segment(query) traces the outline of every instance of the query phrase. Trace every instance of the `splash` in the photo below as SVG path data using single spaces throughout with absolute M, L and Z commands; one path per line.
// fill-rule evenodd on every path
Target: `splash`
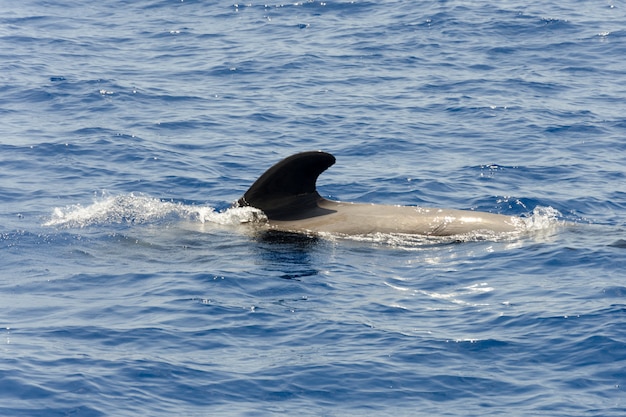
M 213 223 L 221 225 L 238 225 L 243 223 L 264 222 L 266 217 L 259 210 L 249 207 L 233 208 L 220 212 L 209 206 L 188 205 L 178 202 L 166 201 L 140 194 L 131 193 L 126 195 L 110 196 L 102 196 L 89 206 L 83 206 L 79 204 L 55 208 L 51 218 L 45 222 L 44 226 L 67 228 L 82 228 L 95 225 L 108 224 L 139 224 L 156 223 L 169 220 L 184 220 L 201 223 Z
M 548 207 L 538 206 L 533 209 L 532 215 L 519 219 L 522 221 L 524 230 L 528 232 L 543 231 L 552 229 L 562 224 L 560 220 L 562 218 L 562 214 L 557 210 L 549 206 Z

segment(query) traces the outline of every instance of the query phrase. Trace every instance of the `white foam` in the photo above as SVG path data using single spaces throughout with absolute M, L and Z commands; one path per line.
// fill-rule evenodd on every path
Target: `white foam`
M 208 222 L 223 225 L 236 225 L 248 223 L 265 223 L 268 219 L 261 210 L 251 207 L 233 207 L 224 211 L 219 212 L 212 209 L 208 210 L 199 218 L 201 222 Z
M 531 232 L 536 231 L 543 231 L 551 229 L 562 224 L 563 223 L 559 220 L 562 216 L 559 211 L 549 206 L 548 207 L 538 206 L 533 209 L 532 216 L 520 218 L 524 225 L 525 231 Z
M 66 228 L 81 228 L 98 224 L 145 223 L 159 222 L 165 219 L 181 219 L 201 223 L 213 223 L 221 225 L 238 225 L 243 223 L 262 222 L 266 220 L 262 212 L 251 207 L 233 208 L 220 212 L 209 206 L 187 205 L 179 202 L 165 201 L 141 194 L 131 194 L 112 196 L 104 195 L 97 198 L 91 205 L 83 206 L 79 204 L 55 208 L 51 217 L 43 225 Z

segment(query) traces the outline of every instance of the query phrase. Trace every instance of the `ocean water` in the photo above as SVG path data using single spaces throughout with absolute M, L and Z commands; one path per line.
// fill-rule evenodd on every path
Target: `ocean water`
M 626 5 L 617 1 L 527 2 L 364 0 L 249 3 L 160 0 L 82 2 L 37 0 L 1 1 L 0 24 L 0 415 L 9 416 L 393 415 L 398 416 L 624 416 L 626 407 Z M 316 148 L 335 154 L 338 162 L 317 181 L 321 195 L 338 200 L 455 208 L 518 215 L 530 226 L 522 235 L 443 239 L 376 235 L 358 237 L 269 235 L 257 231 L 251 210 L 229 208 L 265 169 L 290 154 Z

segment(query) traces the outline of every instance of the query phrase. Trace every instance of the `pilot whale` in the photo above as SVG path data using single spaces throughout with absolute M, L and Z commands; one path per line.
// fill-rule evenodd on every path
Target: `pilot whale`
M 335 201 L 324 198 L 317 192 L 316 185 L 318 176 L 336 162 L 334 155 L 320 151 L 308 151 L 289 156 L 271 167 L 256 180 L 248 190 L 234 205 L 241 207 L 249 206 L 259 209 L 266 215 L 270 230 L 312 234 L 327 233 L 346 235 L 361 235 L 377 233 L 390 234 L 407 234 L 431 236 L 449 236 L 467 234 L 473 232 L 500 233 L 508 233 L 520 231 L 523 227 L 523 223 L 519 217 L 465 210 L 443 209 L 412 206 L 384 205 Z

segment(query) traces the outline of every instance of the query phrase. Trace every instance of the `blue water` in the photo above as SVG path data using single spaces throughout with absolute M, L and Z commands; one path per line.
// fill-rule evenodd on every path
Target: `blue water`
M 393 415 L 398 416 L 626 416 L 626 6 L 614 1 L 548 2 L 418 1 L 311 1 L 268 4 L 161 0 L 80 2 L 31 0 L 1 3 L 0 28 L 0 415 L 9 416 Z M 530 231 L 520 236 L 457 241 L 377 235 L 356 238 L 264 236 L 246 221 L 251 212 L 228 208 L 268 166 L 293 153 L 316 148 L 333 153 L 338 162 L 318 179 L 323 196 L 339 200 L 470 209 L 523 216 Z

